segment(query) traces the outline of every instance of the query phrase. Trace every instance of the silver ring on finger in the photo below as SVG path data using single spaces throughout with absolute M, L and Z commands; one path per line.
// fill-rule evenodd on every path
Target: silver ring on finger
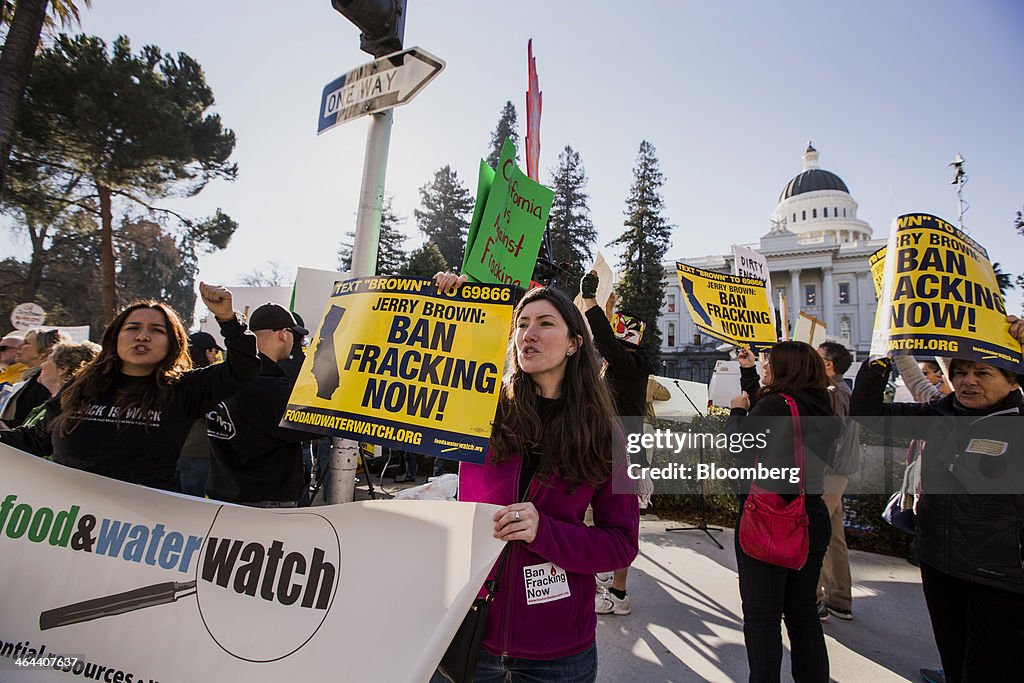
M 514 511 L 514 520 L 518 522 L 521 518 L 519 510 L 515 510 L 517 511 Z

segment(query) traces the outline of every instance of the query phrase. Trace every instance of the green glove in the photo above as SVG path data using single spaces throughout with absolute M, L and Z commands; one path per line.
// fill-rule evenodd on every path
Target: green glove
M 595 299 L 597 294 L 597 290 L 599 283 L 599 277 L 595 271 L 592 271 L 583 277 L 580 284 L 580 292 L 583 299 Z

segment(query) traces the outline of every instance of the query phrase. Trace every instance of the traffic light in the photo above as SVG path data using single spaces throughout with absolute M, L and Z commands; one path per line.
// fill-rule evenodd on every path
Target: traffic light
M 403 45 L 406 0 L 332 0 L 332 7 L 361 30 L 360 43 L 361 49 L 377 58 L 402 49 Z

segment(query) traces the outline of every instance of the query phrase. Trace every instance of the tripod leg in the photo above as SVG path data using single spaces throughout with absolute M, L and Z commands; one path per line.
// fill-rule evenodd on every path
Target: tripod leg
M 368 494 L 371 500 L 376 500 L 376 492 L 372 480 L 372 475 L 369 470 L 366 461 L 360 453 L 358 460 L 363 466 L 364 474 L 367 480 Z
M 699 520 L 697 526 L 685 527 L 674 527 L 665 529 L 667 532 L 686 531 L 696 530 L 697 531 L 703 531 L 715 545 L 717 545 L 723 551 L 725 547 L 712 536 L 711 532 L 721 532 L 723 528 L 708 527 L 706 519 L 706 505 L 705 482 L 701 478 L 700 487 Z M 699 452 L 698 463 L 703 463 L 703 445 Z

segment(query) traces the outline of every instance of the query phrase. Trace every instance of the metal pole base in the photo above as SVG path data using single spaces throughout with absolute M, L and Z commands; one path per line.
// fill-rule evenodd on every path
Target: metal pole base
M 354 501 L 355 476 L 358 460 L 358 443 L 348 439 L 333 438 L 325 491 L 325 499 L 328 504 L 334 504 L 350 502 Z

